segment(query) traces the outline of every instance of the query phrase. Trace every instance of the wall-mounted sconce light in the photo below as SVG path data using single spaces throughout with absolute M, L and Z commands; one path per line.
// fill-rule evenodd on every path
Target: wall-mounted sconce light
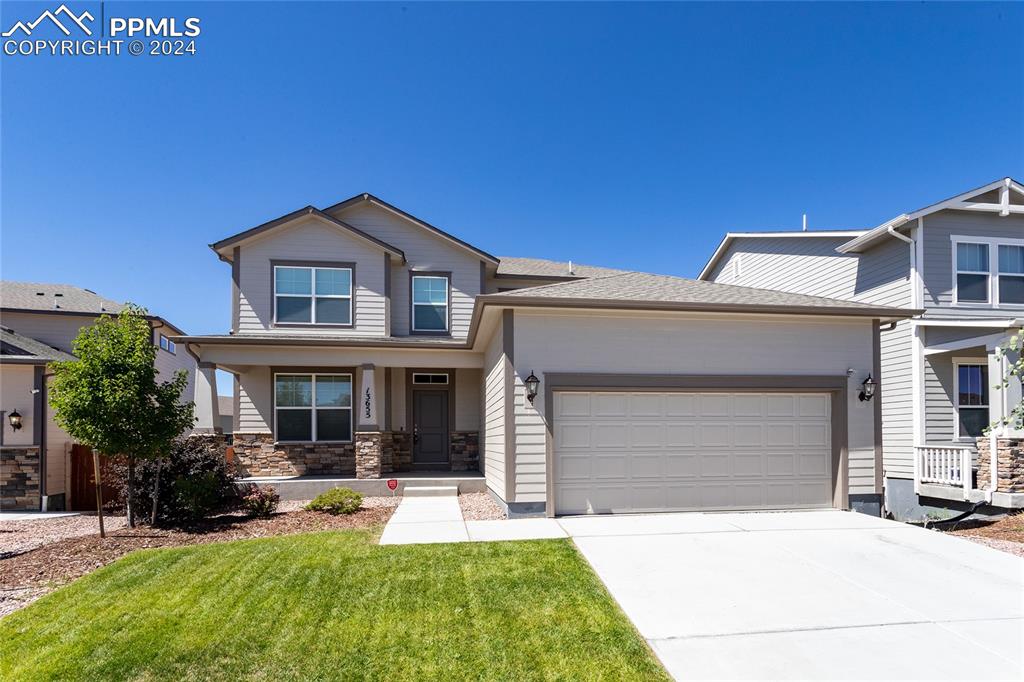
M 862 384 L 862 389 L 859 395 L 859 399 L 862 401 L 870 401 L 876 393 L 877 383 L 872 377 L 870 373 L 869 374 Z
M 15 408 L 8 416 L 9 422 L 12 430 L 16 431 L 22 429 L 22 416 Z
M 526 378 L 524 382 L 526 389 L 526 396 L 531 405 L 534 401 L 538 392 L 540 381 L 531 370 L 530 375 Z

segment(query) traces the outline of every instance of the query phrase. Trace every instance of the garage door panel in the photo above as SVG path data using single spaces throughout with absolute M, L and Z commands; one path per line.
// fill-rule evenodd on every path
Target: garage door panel
M 831 453 L 830 402 L 827 394 L 652 392 L 556 392 L 554 396 L 554 492 L 556 512 L 565 514 L 640 511 L 787 508 L 819 508 L 831 506 Z

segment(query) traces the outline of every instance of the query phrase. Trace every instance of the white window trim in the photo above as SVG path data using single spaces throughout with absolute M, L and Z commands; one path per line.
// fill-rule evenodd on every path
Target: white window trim
M 305 443 L 309 442 L 328 443 L 351 443 L 354 439 L 344 440 L 318 440 L 316 431 L 317 425 L 316 414 L 317 410 L 345 410 L 349 411 L 350 433 L 354 435 L 354 409 L 351 403 L 349 407 L 316 407 L 316 377 L 348 377 L 350 385 L 350 404 L 354 399 L 354 377 L 351 373 L 343 372 L 327 372 L 315 373 L 286 371 L 274 373 L 272 379 L 274 422 L 274 437 L 276 443 Z M 278 376 L 298 376 L 311 378 L 311 405 L 307 407 L 290 406 L 278 407 L 276 389 Z M 311 410 L 311 440 L 282 440 L 278 438 L 278 410 Z
M 964 366 L 977 366 L 987 368 L 987 358 L 952 358 L 953 370 L 953 390 L 954 428 L 955 440 L 973 442 L 976 437 L 960 433 L 960 408 L 959 399 L 960 395 L 959 388 L 959 367 Z M 962 406 L 971 409 L 986 409 L 989 414 L 989 421 L 991 421 L 991 403 L 992 387 L 988 387 L 989 393 L 989 403 L 982 405 Z
M 416 332 L 443 334 L 450 331 L 449 326 L 451 295 L 451 284 L 450 277 L 442 275 L 423 274 L 419 275 L 413 273 L 411 279 L 410 290 L 412 318 L 410 322 L 411 329 Z M 415 312 L 416 306 L 425 306 L 434 307 L 441 304 L 429 303 L 417 303 L 415 300 L 415 281 L 418 279 L 439 279 L 445 281 L 446 291 L 446 300 L 444 304 L 445 311 L 444 318 L 444 327 L 441 329 L 423 329 L 415 326 L 415 321 L 416 317 Z
M 273 308 L 273 325 L 330 326 L 349 328 L 354 326 L 354 318 L 353 297 L 355 285 L 353 268 L 349 267 L 290 265 L 275 265 L 272 286 Z M 283 268 L 290 269 L 307 269 L 311 271 L 311 294 L 280 294 L 276 292 L 277 271 Z M 326 270 L 349 271 L 350 291 L 348 295 L 324 294 L 316 294 L 316 270 Z M 309 299 L 311 306 L 311 322 L 277 321 L 277 297 L 300 298 Z M 316 298 L 343 299 L 348 299 L 349 309 L 349 323 L 327 322 L 317 322 L 316 317 Z
M 999 247 L 1008 246 L 1024 247 L 1024 240 L 1013 240 L 1018 243 L 1014 243 L 1004 240 L 997 243 L 995 247 L 994 261 L 996 266 L 996 272 L 994 273 L 996 297 L 999 307 L 1006 307 L 1018 309 L 1024 309 L 1024 304 L 1018 303 L 1003 302 L 999 301 L 1000 291 L 1000 277 L 1005 275 L 999 270 L 999 260 L 998 255 Z M 1009 277 L 1019 277 L 1024 278 L 1024 273 L 1004 273 Z
M 962 235 L 951 235 L 952 271 L 952 306 L 963 308 L 1002 309 L 1024 310 L 1024 304 L 1004 303 L 999 302 L 998 246 L 1024 246 L 1024 239 L 1016 239 L 981 237 Z M 985 273 L 972 271 L 958 271 L 957 250 L 959 244 L 984 244 L 988 246 L 989 264 L 989 271 Z M 988 302 L 959 301 L 957 276 L 961 274 L 986 274 L 988 278 Z
M 448 373 L 436 372 L 438 373 L 431 373 L 426 372 L 422 373 L 413 373 L 412 378 L 412 384 L 423 386 L 429 385 L 438 386 L 449 384 L 449 377 Z M 445 380 L 443 383 L 430 381 L 422 382 L 418 382 L 416 378 L 425 377 L 433 377 L 435 376 L 442 376 Z

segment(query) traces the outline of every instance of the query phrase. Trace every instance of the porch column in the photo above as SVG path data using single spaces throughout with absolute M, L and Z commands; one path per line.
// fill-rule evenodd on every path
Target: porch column
M 990 389 L 990 417 L 993 422 L 1004 419 L 1012 411 L 1013 407 L 1020 404 L 1022 399 L 1022 387 L 1020 381 L 1012 380 L 1007 387 Z M 1011 333 L 999 341 L 988 344 L 986 348 L 988 363 L 989 382 L 993 387 L 1000 385 L 1006 375 L 1009 366 L 1019 358 L 1019 354 L 1011 353 L 1003 357 L 997 357 L 995 350 L 1009 340 Z M 1024 430 L 1014 428 L 1010 426 L 1002 426 L 992 431 L 995 435 L 1005 438 L 1019 438 L 1024 437 Z
M 359 397 L 357 401 L 358 423 L 357 431 L 379 431 L 378 412 L 378 399 L 375 382 L 375 368 L 373 364 L 364 364 L 361 368 L 361 377 Z
M 198 362 L 195 378 L 195 415 L 197 420 L 193 430 L 197 433 L 221 433 L 216 377 L 216 367 L 213 363 L 205 362 Z

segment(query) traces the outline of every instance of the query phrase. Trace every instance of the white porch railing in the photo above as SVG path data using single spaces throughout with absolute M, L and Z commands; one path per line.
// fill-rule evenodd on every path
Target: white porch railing
M 966 495 L 972 488 L 972 468 L 973 448 L 969 445 L 943 445 L 929 446 L 917 446 L 918 470 L 921 483 L 939 484 L 964 488 Z

